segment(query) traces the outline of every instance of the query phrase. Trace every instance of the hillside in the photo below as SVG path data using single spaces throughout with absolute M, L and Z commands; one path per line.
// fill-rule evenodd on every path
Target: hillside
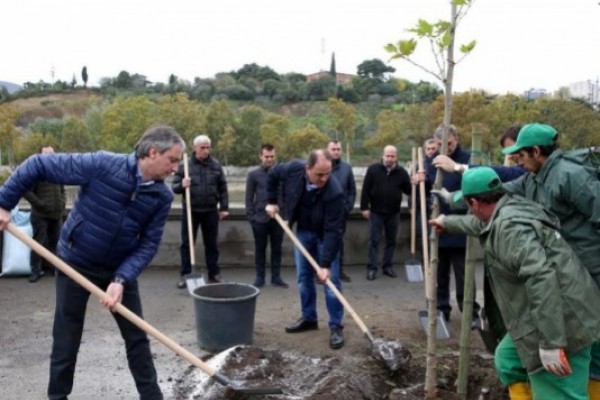
M 22 89 L 22 86 L 14 83 L 4 81 L 0 81 L 0 88 L 4 87 L 8 92 L 9 93 L 11 94 Z
M 17 126 L 26 127 L 37 118 L 62 118 L 68 115 L 74 115 L 78 117 L 82 117 L 91 105 L 101 103 L 105 98 L 96 92 L 86 91 L 74 91 L 76 92 L 56 93 L 39 96 L 35 96 L 13 100 L 11 104 L 22 111 L 20 116 L 17 121 Z

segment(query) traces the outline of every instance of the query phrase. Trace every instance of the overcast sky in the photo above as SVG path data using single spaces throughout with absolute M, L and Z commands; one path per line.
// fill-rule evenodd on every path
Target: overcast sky
M 383 49 L 385 44 L 410 37 L 408 31 L 421 18 L 428 20 L 449 19 L 449 0 L 76 0 L 2 0 L 2 57 L 0 61 L 0 80 L 17 83 L 60 80 L 71 81 L 74 73 L 80 84 L 82 67 L 87 66 L 90 84 L 96 85 L 102 77 L 116 77 L 121 70 L 146 75 L 152 82 L 167 82 L 170 73 L 192 82 L 195 77 L 212 78 L 216 73 L 236 70 L 249 62 L 269 66 L 279 73 L 296 72 L 307 74 L 329 69 L 331 53 L 335 51 L 337 72 L 356 74 L 356 66 L 366 59 L 378 58 L 387 63 L 389 56 Z M 457 37 L 458 44 L 477 40 L 475 51 L 456 66 L 454 90 L 483 89 L 493 93 L 521 92 L 533 87 L 551 91 L 574 82 L 599 79 L 600 71 L 600 52 L 599 45 L 600 7 L 597 0 L 476 0 L 460 26 Z M 416 81 L 421 79 L 438 83 L 432 76 L 403 61 L 395 60 L 390 63 L 396 70 L 394 76 Z M 417 60 L 429 68 L 433 67 L 432 55 L 423 44 Z

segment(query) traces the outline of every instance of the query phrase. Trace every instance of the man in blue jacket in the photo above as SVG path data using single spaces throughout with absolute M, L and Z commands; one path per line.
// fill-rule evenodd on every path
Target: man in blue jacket
M 116 154 L 103 151 L 83 154 L 38 154 L 30 157 L 20 165 L 0 190 L 0 229 L 4 229 L 10 220 L 10 210 L 15 207 L 21 197 L 37 183 L 43 181 L 58 184 L 80 186 L 80 190 L 61 232 L 57 250 L 58 255 L 93 283 L 106 291 L 110 300 L 102 300 L 102 304 L 110 310 L 120 303 L 142 318 L 142 311 L 137 279 L 156 254 L 174 195 L 163 181 L 177 170 L 185 144 L 176 131 L 169 126 L 153 126 L 144 134 L 130 155 Z M 65 275 L 59 272 L 56 278 L 56 302 L 48 393 L 48 398 L 53 400 L 66 399 L 72 389 L 78 350 L 80 345 L 89 293 Z M 124 340 L 128 362 L 141 400 L 163 399 L 146 333 L 115 312 L 114 317 Z
M 283 217 L 287 218 L 290 226 L 296 225 L 296 237 L 319 264 L 321 268 L 317 278 L 324 282 L 329 278 L 338 290 L 342 290 L 339 274 L 339 250 L 345 215 L 344 194 L 337 180 L 331 178 L 332 158 L 327 150 L 314 150 L 310 154 L 307 162 L 295 161 L 273 167 L 269 174 L 267 186 L 269 203 L 266 207 L 267 213 L 272 217 L 279 212 L 278 199 L 278 187 L 282 184 L 283 200 L 282 209 Z M 294 254 L 297 273 L 297 281 L 301 299 L 302 317 L 286 328 L 286 332 L 295 333 L 318 329 L 316 299 L 315 270 L 299 249 L 295 248 Z M 327 309 L 329 313 L 330 343 L 331 349 L 339 349 L 344 345 L 343 330 L 343 306 L 328 286 L 324 284 Z
M 454 270 L 456 293 L 456 298 L 459 308 L 462 312 L 464 292 L 464 279 L 466 248 L 466 236 L 462 234 L 439 233 L 439 248 L 438 252 L 439 260 L 437 275 L 438 280 L 437 295 L 437 309 L 443 313 L 445 320 L 449 321 L 452 308 L 450 302 L 450 277 L 451 269 Z M 448 156 L 456 166 L 469 163 L 470 153 L 460 146 L 458 134 L 456 128 L 452 125 L 448 128 L 447 147 Z M 461 172 L 457 168 L 454 173 L 444 173 L 442 187 L 451 192 L 460 190 L 461 184 Z M 426 179 L 430 184 L 426 187 L 431 187 L 436 180 L 437 172 L 434 158 L 431 163 L 427 163 Z M 474 301 L 472 320 L 478 321 L 480 305 Z M 433 136 L 441 142 L 443 135 L 443 125 L 439 125 Z M 449 206 L 441 203 L 441 213 L 448 215 L 458 213 L 451 210 Z

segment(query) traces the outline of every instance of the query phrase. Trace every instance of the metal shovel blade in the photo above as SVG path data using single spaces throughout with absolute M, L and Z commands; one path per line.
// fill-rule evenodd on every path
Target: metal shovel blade
M 437 317 L 437 324 L 436 335 L 437 339 L 442 340 L 449 339 L 450 335 L 444 318 L 441 312 L 438 312 Z M 423 330 L 428 334 L 429 326 L 428 314 L 427 310 L 420 310 L 418 313 L 419 319 Z
M 194 294 L 196 288 L 206 285 L 202 274 L 189 274 L 185 276 L 185 278 L 187 289 L 189 294 L 192 295 Z
M 283 394 L 282 388 L 277 387 L 268 387 L 266 386 L 253 388 L 251 387 L 244 386 L 244 382 L 238 380 L 234 380 L 226 377 L 217 371 L 212 377 L 215 380 L 226 387 L 226 398 L 231 397 L 227 395 L 228 391 L 238 392 L 250 395 L 270 395 Z
M 401 345 L 398 341 L 388 340 L 381 338 L 373 339 L 372 344 L 373 355 L 376 360 L 383 362 L 388 369 L 394 372 L 406 367 L 411 359 L 411 353 Z
M 423 282 L 424 278 L 423 271 L 421 263 L 414 259 L 413 259 L 405 263 L 405 271 L 408 282 Z

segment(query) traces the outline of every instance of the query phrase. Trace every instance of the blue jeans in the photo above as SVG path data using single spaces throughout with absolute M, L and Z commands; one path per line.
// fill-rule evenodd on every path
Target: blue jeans
M 383 231 L 385 238 L 385 242 L 382 266 L 384 271 L 393 267 L 393 256 L 396 243 L 396 239 L 399 222 L 399 213 L 385 214 L 378 214 L 371 211 L 369 221 L 369 233 L 370 237 L 369 241 L 368 260 L 367 269 L 376 271 L 378 263 L 378 254 L 379 244 Z
M 298 248 L 294 247 L 294 252 L 297 274 L 297 282 L 301 300 L 302 318 L 308 321 L 318 321 L 316 301 L 317 299 L 315 279 L 316 274 L 314 269 Z M 343 327 L 342 318 L 343 320 L 344 309 L 341 303 L 327 285 L 323 285 L 325 294 L 326 305 L 329 315 L 329 320 L 328 324 L 330 328 L 339 327 Z M 323 249 L 323 242 L 319 238 L 317 233 L 311 231 L 297 230 L 296 234 L 298 239 L 315 260 L 319 262 L 321 253 Z M 339 252 L 330 266 L 330 280 L 341 293 L 342 287 L 339 277 Z

